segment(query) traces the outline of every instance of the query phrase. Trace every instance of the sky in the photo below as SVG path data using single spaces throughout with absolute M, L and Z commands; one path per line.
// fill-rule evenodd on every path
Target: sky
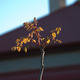
M 24 22 L 31 22 L 35 16 L 37 19 L 38 19 L 45 16 L 49 14 L 49 0 L 0 0 L 0 36 L 7 33 L 8 32 L 20 27 Z M 75 2 L 76 1 L 78 0 L 66 0 L 66 5 L 69 6 Z

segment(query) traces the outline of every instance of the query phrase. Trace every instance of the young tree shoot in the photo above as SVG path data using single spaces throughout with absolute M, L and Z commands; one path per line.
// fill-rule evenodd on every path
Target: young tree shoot
M 29 36 L 23 37 L 16 39 L 16 46 L 14 46 L 10 49 L 14 51 L 17 50 L 19 52 L 20 52 L 22 47 L 24 47 L 24 50 L 26 53 L 27 51 L 28 46 L 26 47 L 25 45 L 25 48 L 23 45 L 28 43 L 31 42 L 33 43 L 40 48 L 41 54 L 41 70 L 39 78 L 39 80 L 42 80 L 42 77 L 44 69 L 44 55 L 45 53 L 44 48 L 49 44 L 52 42 L 56 43 L 54 42 L 62 43 L 60 40 L 56 39 L 56 36 L 60 33 L 61 29 L 61 27 L 57 27 L 55 30 L 51 30 L 51 31 L 47 37 L 45 38 L 40 35 L 40 32 L 45 30 L 41 27 L 39 27 L 37 26 L 38 20 L 37 22 L 36 17 L 34 17 L 34 21 L 32 23 L 26 22 L 24 24 L 24 28 L 26 28 L 26 30 L 30 32 L 28 35 Z M 36 37 L 36 39 L 33 38 Z

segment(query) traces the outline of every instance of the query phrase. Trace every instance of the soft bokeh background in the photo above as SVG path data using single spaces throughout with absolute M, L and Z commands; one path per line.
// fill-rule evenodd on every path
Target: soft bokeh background
M 49 0 L 0 0 L 0 35 L 2 35 L 10 31 L 12 31 L 12 30 L 17 28 L 21 26 L 19 25 L 23 25 L 21 24 L 27 21 L 29 21 L 29 22 L 33 20 L 34 16 L 35 17 L 38 19 L 45 16 L 49 14 Z M 69 6 L 73 4 L 73 3 L 77 1 L 78 0 L 66 0 L 66 5 Z

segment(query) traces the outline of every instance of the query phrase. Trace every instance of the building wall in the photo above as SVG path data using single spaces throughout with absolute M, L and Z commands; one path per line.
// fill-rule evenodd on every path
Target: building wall
M 36 56 L 32 57 L 27 57 L 15 59 L 7 60 L 0 61 L 0 75 L 2 73 L 15 72 L 27 70 L 33 70 L 40 69 L 40 56 Z M 73 52 L 65 52 L 61 53 L 51 54 L 45 55 L 45 68 L 60 67 L 67 66 L 76 65 L 80 64 L 80 51 L 75 51 Z
M 54 80 L 52 79 L 57 80 L 80 80 L 80 50 L 78 51 L 65 52 L 61 53 L 49 54 L 45 55 L 45 68 L 43 78 L 43 80 L 51 80 L 49 79 Z M 39 75 L 40 71 L 40 56 L 35 56 L 31 57 L 27 57 L 15 59 L 7 60 L 0 61 L 0 80 L 38 80 Z

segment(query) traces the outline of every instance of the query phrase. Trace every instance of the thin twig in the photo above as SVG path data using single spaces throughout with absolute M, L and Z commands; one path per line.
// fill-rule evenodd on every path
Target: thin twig
M 43 80 L 42 79 L 44 68 L 44 58 L 45 52 L 43 48 L 41 48 L 41 69 L 40 73 L 39 80 Z

